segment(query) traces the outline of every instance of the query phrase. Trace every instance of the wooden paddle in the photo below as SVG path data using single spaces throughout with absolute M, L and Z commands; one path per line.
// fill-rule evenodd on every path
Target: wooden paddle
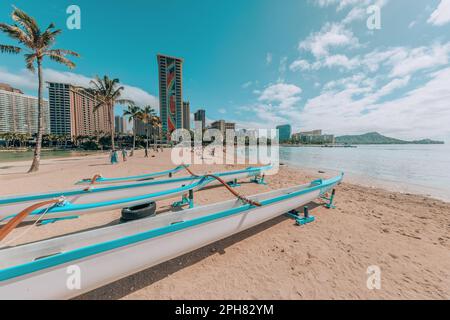
M 1 241 L 10 233 L 14 230 L 16 226 L 20 224 L 25 218 L 35 210 L 43 206 L 58 203 L 62 201 L 61 199 L 51 199 L 53 200 L 48 200 L 43 202 L 37 203 L 25 209 L 13 218 L 5 225 L 0 229 L 0 241 Z

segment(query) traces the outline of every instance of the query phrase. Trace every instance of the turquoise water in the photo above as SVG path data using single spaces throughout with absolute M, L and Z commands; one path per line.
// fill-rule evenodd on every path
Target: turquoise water
M 355 148 L 326 148 L 304 147 L 280 147 L 280 161 L 291 165 L 310 169 L 328 171 L 344 171 L 348 180 L 372 186 L 382 186 L 397 191 L 424 194 L 437 198 L 450 201 L 450 145 L 368 145 Z
M 44 159 L 58 158 L 75 157 L 93 154 L 98 153 L 97 151 L 86 151 L 72 150 L 68 150 L 48 151 L 44 150 L 41 154 L 41 158 Z M 0 154 L 0 163 L 8 162 L 23 161 L 32 160 L 33 156 L 33 151 L 2 151 Z

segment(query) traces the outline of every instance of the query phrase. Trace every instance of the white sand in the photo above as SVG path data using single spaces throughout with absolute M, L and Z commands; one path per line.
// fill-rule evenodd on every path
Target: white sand
M 450 299 L 450 204 L 417 195 L 406 195 L 344 183 L 337 190 L 337 209 L 329 210 L 320 205 L 320 200 L 310 206 L 318 221 L 303 227 L 296 227 L 291 219 L 280 217 L 257 227 L 93 291 L 79 298 L 86 299 L 333 299 Z M 141 151 L 127 162 L 114 166 L 109 165 L 106 154 L 75 158 L 43 160 L 40 173 L 30 175 L 25 173 L 29 163 L 1 163 L 0 168 L 0 191 L 2 195 L 70 188 L 75 181 L 100 173 L 109 177 L 139 174 L 173 168 L 168 150 L 154 158 L 144 159 Z M 26 236 L 16 242 L 23 243 L 116 223 L 121 211 L 117 211 L 86 215 L 78 219 L 33 228 Z M 306 182 L 318 177 L 326 177 L 331 174 L 319 174 L 283 167 L 278 175 L 268 178 L 269 185 L 244 184 L 236 190 L 247 195 Z M 223 187 L 196 192 L 195 199 L 197 204 L 217 202 L 233 198 Z M 382 290 L 368 290 L 366 269 L 373 264 L 381 268 Z M 237 169 L 233 166 L 214 165 L 207 166 L 194 165 L 191 169 L 198 173 Z M 167 210 L 175 198 L 158 203 L 158 210 Z M 27 227 L 23 226 L 11 233 L 11 239 Z

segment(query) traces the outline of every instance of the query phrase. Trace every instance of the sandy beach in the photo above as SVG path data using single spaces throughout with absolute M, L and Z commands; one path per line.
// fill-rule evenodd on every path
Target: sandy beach
M 321 205 L 321 200 L 308 205 L 317 221 L 299 228 L 290 218 L 282 216 L 259 226 L 80 296 L 79 299 L 450 299 L 450 204 L 420 195 L 393 193 L 383 189 L 366 187 L 344 182 L 337 188 L 336 209 L 330 210 Z M 109 178 L 164 170 L 175 167 L 170 160 L 170 150 L 166 151 L 144 159 L 142 150 L 137 152 L 136 156 L 114 166 L 108 164 L 108 154 L 99 154 L 78 158 L 43 160 L 40 172 L 30 175 L 25 173 L 29 166 L 29 162 L 1 163 L 0 168 L 0 194 L 4 195 L 72 188 L 75 181 L 100 173 Z M 117 223 L 120 216 L 120 209 L 115 211 L 86 215 L 78 219 L 35 227 L 13 244 L 20 244 Z M 307 182 L 320 177 L 331 177 L 333 173 L 300 170 L 283 165 L 276 176 L 267 177 L 268 186 L 244 182 L 237 190 L 245 196 Z M 208 204 L 234 198 L 224 187 L 217 187 L 195 193 L 195 204 Z M 381 290 L 369 290 L 366 285 L 368 266 L 380 266 L 381 273 Z M 216 165 L 194 165 L 190 168 L 196 173 L 230 170 L 246 166 Z M 158 203 L 158 211 L 168 210 L 172 202 L 179 199 L 171 199 Z M 20 226 L 6 240 L 11 239 L 23 232 L 27 226 Z

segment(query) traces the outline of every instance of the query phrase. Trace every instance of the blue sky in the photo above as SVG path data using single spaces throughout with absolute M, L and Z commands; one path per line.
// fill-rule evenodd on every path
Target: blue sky
M 281 0 L 234 0 L 110 1 L 61 0 L 19 1 L 3 0 L 0 6 L 0 22 L 11 22 L 12 5 L 16 5 L 35 17 L 43 27 L 54 21 L 63 32 L 55 46 L 77 51 L 83 56 L 76 60 L 77 68 L 72 71 L 47 60 L 45 74 L 47 80 L 87 84 L 92 76 L 106 74 L 120 79 L 126 86 L 126 96 L 142 104 L 158 105 L 156 53 L 162 53 L 184 57 L 184 99 L 191 101 L 191 111 L 204 107 L 210 120 L 223 118 L 249 128 L 271 128 L 279 124 L 292 123 L 294 131 L 320 128 L 334 134 L 360 133 L 375 131 L 401 138 L 416 138 L 429 137 L 450 140 L 450 0 Z M 7 82 L 35 96 L 36 78 L 24 70 L 23 57 L 3 54 L 0 58 L 0 82 Z M 67 30 L 66 25 L 66 8 L 73 3 L 81 8 L 81 30 Z M 365 22 L 369 17 L 366 11 L 371 4 L 381 8 L 381 30 L 369 30 Z M 11 40 L 0 34 L 0 43 L 13 44 Z

